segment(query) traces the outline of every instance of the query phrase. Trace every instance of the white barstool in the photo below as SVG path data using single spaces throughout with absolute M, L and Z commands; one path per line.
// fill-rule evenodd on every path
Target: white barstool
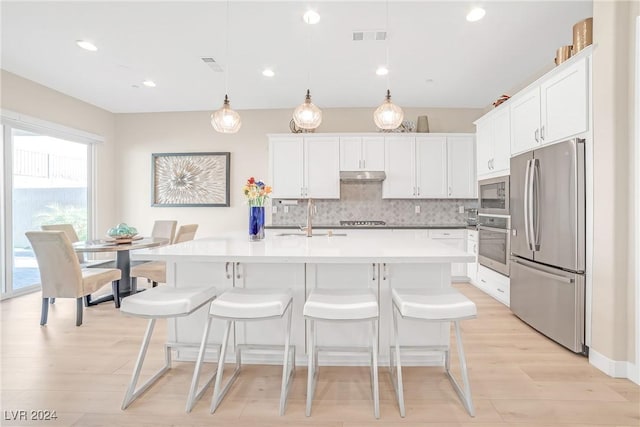
M 378 331 L 379 309 L 376 294 L 369 289 L 357 290 L 314 289 L 306 300 L 303 311 L 304 316 L 309 322 L 309 339 L 306 416 L 310 416 L 313 398 L 317 381 L 318 371 L 318 351 L 345 352 L 367 351 L 371 353 L 371 375 L 372 397 L 374 404 L 374 418 L 379 418 L 378 356 Z M 316 347 L 315 321 L 354 322 L 371 321 L 371 347 L 364 348 L 358 347 Z
M 459 323 L 462 320 L 475 318 L 477 313 L 476 305 L 470 300 L 454 288 L 426 289 L 422 288 L 410 289 L 392 289 L 393 309 L 393 335 L 392 340 L 396 348 L 391 348 L 389 369 L 399 406 L 401 417 L 405 416 L 402 375 L 397 314 L 399 313 L 404 318 L 434 322 L 453 322 L 455 326 L 458 353 L 464 390 L 460 386 L 450 371 L 450 343 L 443 346 L 422 346 L 402 347 L 408 351 L 444 351 L 445 365 L 445 371 L 463 404 L 471 416 L 475 416 L 467 370 Z
M 254 289 L 234 288 L 221 294 L 210 305 L 209 315 L 205 328 L 190 390 L 187 406 L 187 413 L 191 410 L 197 399 L 208 385 L 207 383 L 201 391 L 197 393 L 199 374 L 204 357 L 204 352 L 207 342 L 209 329 L 213 318 L 225 319 L 225 330 L 218 362 L 216 378 L 210 411 L 214 413 L 236 379 L 241 369 L 241 361 L 242 351 L 249 351 L 253 350 L 283 352 L 283 367 L 279 411 L 280 415 L 284 415 L 287 398 L 295 370 L 295 346 L 290 346 L 290 339 L 292 304 L 292 295 L 289 290 L 277 289 Z M 222 382 L 225 358 L 231 327 L 238 321 L 251 321 L 271 319 L 284 317 L 286 312 L 285 342 L 284 346 L 270 345 L 235 345 L 236 368 L 223 387 Z
M 156 381 L 171 368 L 171 347 L 186 347 L 190 345 L 170 343 L 165 344 L 165 365 L 136 390 L 136 387 L 157 318 L 175 318 L 189 315 L 215 298 L 217 289 L 209 287 L 175 288 L 166 286 L 149 289 L 123 299 L 120 311 L 133 316 L 148 318 L 149 322 L 144 336 L 139 354 L 134 368 L 132 377 L 122 405 L 123 411 Z M 213 375 L 208 379 L 208 383 L 212 383 Z

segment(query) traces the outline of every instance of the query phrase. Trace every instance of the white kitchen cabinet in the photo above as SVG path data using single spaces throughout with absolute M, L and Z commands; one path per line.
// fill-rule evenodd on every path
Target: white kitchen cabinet
M 589 108 L 588 71 L 588 58 L 585 58 L 563 69 L 561 68 L 551 77 L 542 83 L 540 87 L 542 109 L 541 114 L 542 123 L 541 136 L 544 143 L 554 143 L 588 130 Z
M 510 304 L 510 281 L 509 277 L 503 275 L 481 265 L 479 265 L 477 272 L 477 279 L 474 284 L 480 289 L 508 307 Z
M 435 137 L 423 136 L 415 138 L 416 168 L 415 166 L 416 187 L 415 191 L 418 198 L 445 198 L 448 196 L 447 177 L 447 137 Z
M 447 180 L 448 184 L 447 191 L 447 196 L 451 198 L 477 198 L 477 192 L 476 164 L 475 153 L 475 142 L 473 136 L 449 136 L 447 139 Z
M 340 171 L 383 171 L 385 162 L 384 141 L 384 137 L 362 136 L 364 137 L 355 136 L 341 137 L 340 138 Z
M 477 154 L 477 172 L 478 178 L 502 175 L 509 173 L 511 150 L 510 152 L 511 136 L 510 109 L 505 105 L 490 112 L 475 122 L 476 126 Z
M 477 271 L 478 267 L 477 260 L 478 253 L 477 248 L 478 238 L 478 234 L 477 230 L 467 230 L 467 252 L 474 255 L 475 261 L 471 263 L 467 263 L 467 275 L 469 278 L 471 283 L 476 283 L 477 279 Z
M 386 178 L 383 182 L 382 187 L 382 198 L 388 198 L 407 199 L 416 198 L 416 183 L 415 172 L 416 168 L 415 147 L 415 138 L 411 137 L 391 136 L 385 138 L 385 168 Z
M 511 153 L 514 154 L 530 150 L 540 145 L 541 138 L 540 133 L 540 98 L 539 87 L 535 87 L 517 96 L 510 105 L 511 111 L 512 136 L 511 143 Z
M 291 198 L 312 198 L 331 199 L 340 197 L 339 167 L 340 163 L 340 151 L 339 138 L 318 136 L 309 137 L 295 136 L 275 136 L 269 138 L 270 179 L 273 190 L 272 197 L 284 199 Z
M 412 198 L 416 199 L 439 198 L 475 198 L 477 184 L 474 164 L 475 156 L 474 137 L 469 135 L 432 135 L 428 136 L 390 136 L 385 138 L 385 166 L 386 178 L 383 182 L 383 198 Z
M 442 243 L 448 246 L 456 248 L 466 252 L 465 233 L 466 230 L 462 229 L 429 229 L 429 237 Z M 451 268 L 451 272 L 452 280 L 457 281 L 466 281 L 467 273 L 467 267 L 466 263 L 452 263 Z
M 537 85 L 515 96 L 511 104 L 512 133 L 511 148 L 512 154 L 518 154 L 548 144 L 560 141 L 588 130 L 588 118 L 589 114 L 588 103 L 589 99 L 588 82 L 588 58 L 585 57 L 576 62 L 561 66 L 553 70 Z

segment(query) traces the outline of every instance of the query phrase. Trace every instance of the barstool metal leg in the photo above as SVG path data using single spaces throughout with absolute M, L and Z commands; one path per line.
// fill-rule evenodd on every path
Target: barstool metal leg
M 376 419 L 380 419 L 379 396 L 378 369 L 378 320 L 376 319 L 372 321 L 372 333 L 371 337 L 372 341 L 372 364 L 371 368 L 372 372 L 372 387 L 373 391 L 374 411 L 374 415 Z
M 171 368 L 171 360 L 170 349 L 165 346 L 165 365 L 136 390 L 135 388 L 137 384 L 141 371 L 142 366 L 148 349 L 149 344 L 155 325 L 156 319 L 152 317 L 149 321 L 143 340 L 141 347 L 133 372 L 131 381 L 122 404 L 122 410 L 126 409 L 129 405 L 145 391 L 164 374 Z
M 196 363 L 188 397 L 186 407 L 186 412 L 191 412 L 195 404 L 201 397 L 204 392 L 209 386 L 215 378 L 217 373 L 217 370 L 209 377 L 201 389 L 198 391 L 198 385 L 200 372 L 204 358 L 209 332 L 211 326 L 212 318 L 208 316 L 208 320 L 206 322 Z
M 389 368 L 392 385 L 393 385 L 397 400 L 401 417 L 405 417 L 406 414 L 405 409 L 403 391 L 402 366 L 401 361 L 399 340 L 397 315 L 398 315 L 397 307 L 393 303 L 392 307 L 393 321 L 393 339 L 395 348 L 390 351 L 390 361 Z
M 455 326 L 456 338 L 458 352 L 462 378 L 464 387 L 464 392 L 451 373 L 448 366 L 446 371 L 453 386 L 465 407 L 471 416 L 475 418 L 475 411 L 471 395 L 470 385 L 468 377 L 465 355 L 462 342 L 460 330 L 459 322 L 457 320 L 453 322 Z
M 311 414 L 312 403 L 315 390 L 317 375 L 317 364 L 316 338 L 315 329 L 315 320 L 309 318 L 309 329 L 310 327 L 309 335 L 308 362 L 307 389 L 306 416 L 309 417 Z
M 214 413 L 217 408 L 227 393 L 230 387 L 237 377 L 241 368 L 241 359 L 240 350 L 236 348 L 236 366 L 231 376 L 222 388 L 221 388 L 226 354 L 231 327 L 236 322 L 233 320 L 226 320 L 225 329 L 220 356 L 219 358 L 211 407 L 209 412 Z
M 285 331 L 285 342 L 283 366 L 281 390 L 280 403 L 280 411 L 279 409 L 280 416 L 284 415 L 289 391 L 293 376 L 295 372 L 295 347 L 291 363 L 291 368 L 289 368 L 290 350 L 290 336 L 292 312 L 291 303 L 288 308 Z

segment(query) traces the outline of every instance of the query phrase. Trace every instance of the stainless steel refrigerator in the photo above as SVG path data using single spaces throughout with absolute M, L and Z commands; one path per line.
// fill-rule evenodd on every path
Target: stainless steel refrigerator
M 521 319 L 551 339 L 577 353 L 587 353 L 585 342 L 585 181 L 584 140 L 572 139 L 512 157 L 510 166 L 511 180 L 510 206 L 511 228 L 510 309 Z

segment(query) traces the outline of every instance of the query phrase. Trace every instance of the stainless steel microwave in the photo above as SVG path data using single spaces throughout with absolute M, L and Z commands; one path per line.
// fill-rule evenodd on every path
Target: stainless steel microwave
M 478 212 L 481 214 L 488 214 L 509 215 L 509 197 L 510 199 L 509 188 L 510 180 L 508 175 L 499 177 L 482 180 L 478 182 L 478 195 L 479 199 L 478 206 Z

